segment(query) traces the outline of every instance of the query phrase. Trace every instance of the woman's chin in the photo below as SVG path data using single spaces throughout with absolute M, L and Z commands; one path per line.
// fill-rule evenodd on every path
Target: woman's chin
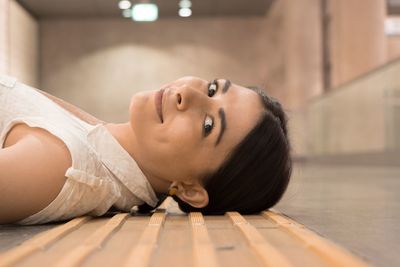
M 157 126 L 160 122 L 155 110 L 154 97 L 155 91 L 147 91 L 143 92 L 140 92 L 132 96 L 130 101 L 129 110 L 129 120 L 131 127 L 135 132 L 140 130 L 140 132 L 151 129 Z
M 133 95 L 130 100 L 129 110 L 129 114 L 132 115 L 132 113 L 136 112 L 139 110 L 143 110 L 143 108 L 145 108 L 146 99 L 149 97 L 146 94 L 146 92 L 140 92 Z

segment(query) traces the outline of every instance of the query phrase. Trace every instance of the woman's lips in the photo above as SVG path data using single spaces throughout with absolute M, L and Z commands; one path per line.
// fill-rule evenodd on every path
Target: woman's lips
M 160 89 L 162 90 L 157 91 L 155 95 L 155 105 L 157 113 L 160 119 L 161 123 L 163 123 L 163 119 L 162 106 L 162 101 L 163 97 L 164 89 Z

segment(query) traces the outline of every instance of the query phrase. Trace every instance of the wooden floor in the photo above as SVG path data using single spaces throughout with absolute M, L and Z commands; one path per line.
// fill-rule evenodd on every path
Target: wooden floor
M 108 266 L 211 266 L 277 266 L 281 267 L 290 266 L 370 266 L 344 249 L 316 234 L 277 211 L 267 211 L 260 214 L 243 216 L 236 212 L 229 212 L 222 216 L 204 216 L 200 213 L 183 214 L 172 199 L 168 198 L 152 216 L 134 216 L 124 213 L 117 213 L 101 218 L 80 217 L 54 227 L 31 237 L 20 245 L 7 249 L 0 254 L 0 266 Z

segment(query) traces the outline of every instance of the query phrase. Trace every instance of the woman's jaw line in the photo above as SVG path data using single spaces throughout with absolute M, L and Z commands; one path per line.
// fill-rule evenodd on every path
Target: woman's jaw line
M 168 193 L 169 188 L 173 182 L 170 181 L 162 178 L 157 177 L 148 173 L 146 170 L 142 170 L 143 173 L 152 187 L 155 192 L 158 193 Z
M 136 160 L 134 153 L 135 148 L 134 135 L 133 129 L 132 129 L 129 121 L 125 123 L 106 123 L 105 126 L 106 128 L 113 136 L 124 149 L 132 158 L 138 166 L 152 187 L 155 192 L 160 193 L 167 193 L 170 186 L 172 182 L 165 179 L 154 176 L 147 172 L 144 168 L 140 166 L 140 162 Z

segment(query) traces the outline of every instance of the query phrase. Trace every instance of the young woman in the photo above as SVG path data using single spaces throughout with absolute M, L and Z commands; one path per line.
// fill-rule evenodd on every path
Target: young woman
M 142 92 L 132 96 L 129 109 L 129 122 L 116 124 L 104 122 L 55 97 L 21 83 L 11 77 L 0 75 L 0 223 L 35 224 L 68 219 L 85 214 L 100 216 L 111 208 L 127 212 L 139 204 L 139 211 L 145 212 L 155 208 L 170 194 L 184 212 L 200 211 L 204 214 L 221 214 L 232 209 L 245 215 L 267 209 L 277 203 L 287 188 L 291 172 L 290 147 L 287 134 L 285 115 L 280 104 L 258 89 L 242 87 L 225 79 L 217 79 L 211 82 L 195 77 L 184 77 L 165 85 L 159 90 Z

